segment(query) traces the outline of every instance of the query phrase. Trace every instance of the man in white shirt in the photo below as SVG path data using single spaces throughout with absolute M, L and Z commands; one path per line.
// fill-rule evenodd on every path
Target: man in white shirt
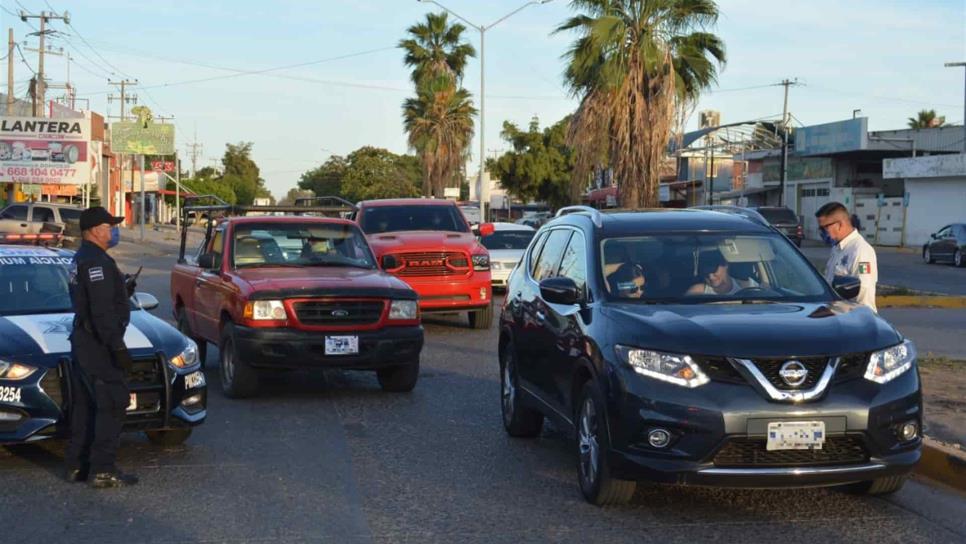
M 822 237 L 832 248 L 825 272 L 826 279 L 831 283 L 835 276 L 853 276 L 859 278 L 861 285 L 859 294 L 855 301 L 877 311 L 875 300 L 877 277 L 877 260 L 875 250 L 853 226 L 847 209 L 840 202 L 829 202 L 821 207 L 816 213 Z

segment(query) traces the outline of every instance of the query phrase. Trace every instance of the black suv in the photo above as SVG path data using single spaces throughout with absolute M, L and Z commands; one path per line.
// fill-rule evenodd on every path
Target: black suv
M 804 238 L 803 228 L 797 215 L 790 209 L 786 207 L 771 207 L 763 206 L 749 208 L 756 211 L 778 230 L 784 234 L 800 248 Z
M 693 210 L 602 213 L 581 207 L 569 208 L 539 231 L 509 281 L 500 321 L 499 352 L 504 427 L 511 436 L 528 437 L 539 435 L 545 416 L 576 435 L 580 487 L 587 500 L 598 505 L 629 500 L 638 480 L 735 487 L 789 487 L 849 484 L 854 491 L 877 494 L 897 491 L 920 457 L 922 400 L 914 345 L 868 307 L 849 302 L 859 292 L 857 278 L 836 278 L 831 287 L 785 237 L 768 225 L 733 214 Z

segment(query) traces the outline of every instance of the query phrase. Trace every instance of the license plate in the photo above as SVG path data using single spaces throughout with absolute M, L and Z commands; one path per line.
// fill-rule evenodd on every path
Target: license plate
M 821 421 L 794 421 L 790 422 L 768 422 L 768 435 L 766 447 L 767 451 L 785 450 L 822 449 L 825 439 L 825 423 Z
M 7 387 L 3 386 L 5 387 L 0 387 L 0 402 L 15 403 L 21 403 L 21 387 Z
M 129 403 L 125 411 L 135 411 L 138 407 L 137 401 L 137 397 L 136 393 L 129 393 Z
M 339 355 L 358 354 L 359 350 L 358 345 L 358 336 L 327 336 L 325 339 L 325 355 Z
M 200 370 L 185 376 L 185 387 L 189 389 L 204 386 L 206 383 L 204 375 Z

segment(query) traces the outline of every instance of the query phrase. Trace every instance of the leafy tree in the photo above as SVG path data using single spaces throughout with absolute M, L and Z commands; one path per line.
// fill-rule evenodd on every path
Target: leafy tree
M 418 196 L 420 192 L 420 176 L 418 168 L 418 160 L 414 157 L 397 155 L 385 149 L 365 146 L 348 155 L 347 160 L 348 164 L 341 182 L 342 193 L 345 198 L 356 201 L 369 199 L 411 197 Z
M 574 198 L 572 181 L 574 162 L 572 150 L 567 144 L 568 117 L 541 131 L 538 118 L 534 117 L 526 132 L 510 122 L 504 122 L 501 137 L 512 145 L 512 150 L 495 159 L 487 159 L 487 169 L 500 180 L 500 184 L 517 200 L 526 201 L 535 200 L 544 201 L 554 207 L 559 207 L 573 202 Z
M 407 30 L 410 37 L 400 41 L 399 45 L 405 52 L 404 63 L 412 69 L 411 79 L 417 86 L 426 80 L 442 75 L 452 75 L 457 82 L 461 81 L 467 63 L 467 59 L 476 55 L 475 48 L 461 40 L 466 27 L 458 23 L 449 26 L 446 12 L 437 14 L 427 13 L 425 22 L 410 26 Z
M 237 197 L 237 203 L 243 205 L 250 205 L 257 196 L 271 196 L 264 187 L 264 181 L 260 176 L 260 170 L 251 157 L 253 142 L 240 142 L 236 144 L 226 144 L 226 150 L 222 159 L 223 172 L 222 180 L 233 189 Z
M 945 124 L 945 116 L 937 116 L 936 111 L 934 110 L 922 110 L 918 112 L 917 116 L 908 118 L 908 127 L 914 129 L 940 127 Z
M 612 166 L 618 181 L 622 207 L 657 206 L 660 163 L 665 152 L 677 104 L 683 100 L 693 100 L 716 80 L 718 68 L 725 62 L 724 44 L 717 36 L 706 31 L 718 20 L 718 8 L 714 0 L 572 0 L 571 5 L 581 12 L 560 25 L 556 31 L 575 31 L 579 35 L 565 55 L 568 64 L 565 80 L 572 94 L 581 100 L 570 126 L 569 141 L 575 152 L 575 183 L 583 183 L 597 165 Z
M 325 163 L 318 167 L 308 171 L 302 174 L 298 183 L 298 188 L 303 190 L 312 191 L 315 195 L 324 196 L 342 196 L 341 184 L 348 164 L 346 159 L 340 156 L 334 155 L 327 159 Z

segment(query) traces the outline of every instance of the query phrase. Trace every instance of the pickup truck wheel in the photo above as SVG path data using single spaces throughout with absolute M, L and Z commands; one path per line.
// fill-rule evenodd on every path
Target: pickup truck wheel
M 409 392 L 414 388 L 418 380 L 419 370 L 419 361 L 417 358 L 415 361 L 401 365 L 382 368 L 377 370 L 377 378 L 383 390 L 389 392 Z
M 230 398 L 242 398 L 251 396 L 256 392 L 258 385 L 258 376 L 255 370 L 243 361 L 239 355 L 234 335 L 233 324 L 229 323 L 224 326 L 219 347 L 220 357 L 220 371 L 222 388 L 225 395 Z
M 485 308 L 480 310 L 470 311 L 468 315 L 470 327 L 474 329 L 484 330 L 490 328 L 493 318 L 493 305 L 491 304 Z
M 207 361 L 207 341 L 199 338 L 193 335 L 189 324 L 185 309 L 180 307 L 177 314 L 177 328 L 182 334 L 191 339 L 197 344 L 198 352 L 198 357 L 203 367 Z
M 182 445 L 192 433 L 192 428 L 181 428 L 179 429 L 149 430 L 144 432 L 150 442 L 155 445 L 167 447 Z

